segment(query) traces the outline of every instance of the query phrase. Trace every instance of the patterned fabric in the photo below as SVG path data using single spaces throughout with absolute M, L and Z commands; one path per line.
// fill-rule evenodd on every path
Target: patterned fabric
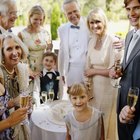
M 17 97 L 20 93 L 20 91 L 26 91 L 28 89 L 29 77 L 28 69 L 27 65 L 23 63 L 19 63 L 15 69 L 15 72 L 13 76 L 14 77 L 10 77 L 8 73 L 6 71 L 3 66 L 0 66 L 0 80 L 1 80 L 0 82 L 4 85 L 8 92 L 9 96 L 9 98 L 13 98 Z M 28 123 L 23 125 L 21 125 L 20 123 L 18 124 L 17 125 L 13 127 L 14 132 L 10 134 L 15 137 L 12 138 L 14 139 L 8 139 L 4 138 L 4 139 L 1 138 L 0 140 L 30 140 L 30 131 Z M 19 107 L 15 107 L 15 108 L 12 109 L 14 110 L 18 108 Z M 9 116 L 9 114 L 6 115 Z M 3 119 L 2 117 L 1 119 Z
M 25 43 L 29 50 L 29 54 L 28 59 L 30 68 L 34 71 L 41 71 L 42 69 L 42 58 L 43 54 L 45 51 L 46 48 L 47 50 L 47 42 L 50 38 L 50 36 L 48 32 L 42 28 L 41 27 L 41 31 L 38 33 L 32 33 L 32 34 L 25 30 L 27 29 L 25 29 L 22 31 L 21 32 L 22 39 L 24 43 Z
M 5 94 L 1 96 L 0 97 L 0 121 L 5 119 L 9 116 L 9 112 L 7 108 L 8 104 L 9 98 L 8 92 L 5 92 Z M 0 133 L 0 140 L 12 140 L 12 136 L 13 132 L 12 128 L 9 128 L 1 132 Z

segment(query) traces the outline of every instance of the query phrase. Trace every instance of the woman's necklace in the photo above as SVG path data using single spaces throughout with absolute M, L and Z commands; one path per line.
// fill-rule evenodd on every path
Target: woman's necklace
M 6 71 L 9 75 L 13 75 L 15 71 L 14 68 L 11 73 L 6 67 L 4 67 L 6 66 L 2 64 L 2 65 Z

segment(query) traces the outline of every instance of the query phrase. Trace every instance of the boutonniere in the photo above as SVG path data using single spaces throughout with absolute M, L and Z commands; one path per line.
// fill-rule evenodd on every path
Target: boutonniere
M 56 80 L 60 80 L 60 76 L 58 76 L 57 75 Z
M 36 39 L 38 40 L 35 40 L 35 44 L 38 45 L 41 43 L 40 39 Z

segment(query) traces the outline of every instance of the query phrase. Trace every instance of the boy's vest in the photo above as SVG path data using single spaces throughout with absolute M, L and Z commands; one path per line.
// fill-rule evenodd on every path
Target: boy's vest
M 51 80 L 47 74 L 44 75 L 45 76 L 40 77 L 40 84 L 41 92 L 40 93 L 43 91 L 47 91 L 47 93 L 49 89 L 48 89 L 50 81 L 51 82 L 53 82 L 53 88 L 52 88 L 54 91 L 55 96 L 54 94 L 54 100 L 57 100 L 57 96 L 59 91 L 59 78 L 58 80 L 59 75 L 60 75 L 58 71 L 55 71 L 55 73 L 51 72 L 47 72 L 52 74 L 52 78 Z M 43 72 L 41 72 L 42 74 L 43 75 Z

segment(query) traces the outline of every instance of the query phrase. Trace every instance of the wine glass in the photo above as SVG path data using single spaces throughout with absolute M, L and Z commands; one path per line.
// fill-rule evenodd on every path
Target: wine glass
M 114 70 L 117 76 L 118 74 L 118 77 L 120 77 L 122 74 L 122 69 L 121 62 L 123 51 L 123 41 L 119 36 L 115 36 L 116 38 L 116 42 L 114 39 L 113 46 L 114 60 L 115 61 L 114 64 Z M 120 88 L 119 82 L 120 80 L 120 78 L 116 78 L 112 78 L 111 81 L 112 86 L 115 88 Z
M 52 51 L 53 47 L 53 44 L 51 39 L 49 38 L 47 41 L 47 49 L 48 51 Z
M 43 103 L 43 104 L 47 103 L 48 97 L 48 93 L 46 91 L 42 91 L 41 94 L 41 99 Z
M 114 70 L 116 74 L 116 75 L 121 76 L 122 74 L 122 67 L 120 63 L 120 60 L 119 60 L 115 62 Z M 119 83 L 120 79 L 121 78 L 114 78 L 114 76 L 111 80 L 111 83 L 114 88 L 120 88 L 121 87 Z
M 130 107 L 131 109 L 131 107 L 135 107 L 136 104 L 138 99 L 139 93 L 139 88 L 137 87 L 130 87 L 129 90 L 127 98 L 127 103 Z M 133 123 L 133 120 L 131 120 L 127 123 Z

